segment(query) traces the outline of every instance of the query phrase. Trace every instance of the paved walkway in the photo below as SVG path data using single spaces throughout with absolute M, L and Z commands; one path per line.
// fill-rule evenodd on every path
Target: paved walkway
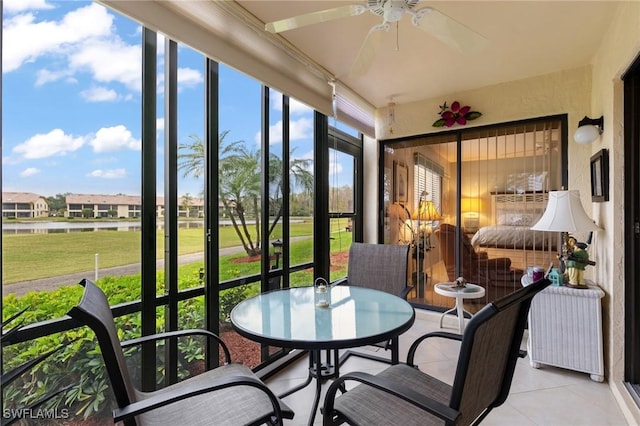
M 19 282 L 3 285 L 2 290 L 2 295 L 15 294 L 18 298 L 31 291 L 48 291 L 63 286 L 76 284 L 84 278 L 95 279 L 95 270 L 34 280 Z M 99 269 L 98 274 L 98 279 L 102 276 L 117 276 L 132 275 L 140 273 L 140 264 L 126 265 Z M 190 254 L 179 256 L 177 264 L 181 265 L 204 260 L 204 252 L 199 252 Z M 244 252 L 244 248 L 240 246 L 224 248 L 218 250 L 221 256 Z M 159 259 L 156 264 L 156 270 L 164 269 L 164 259 Z M 300 236 L 298 237 L 292 237 L 290 241 L 295 241 L 303 239 L 310 238 L 309 236 Z
M 20 282 L 3 285 L 2 292 L 3 296 L 10 294 L 15 294 L 18 298 L 31 291 L 48 291 L 63 286 L 76 284 L 84 278 L 95 279 L 95 270 L 82 272 L 53 277 Z M 102 268 L 98 270 L 98 279 L 102 276 L 115 276 L 134 275 L 140 273 L 140 264 L 125 265 L 107 268 Z M 204 252 L 199 252 L 186 255 L 179 256 L 178 263 L 180 265 L 191 263 L 204 260 Z M 233 254 L 244 251 L 243 246 L 220 249 L 220 255 L 226 255 Z M 156 264 L 156 269 L 160 270 L 164 268 L 164 259 L 159 259 Z

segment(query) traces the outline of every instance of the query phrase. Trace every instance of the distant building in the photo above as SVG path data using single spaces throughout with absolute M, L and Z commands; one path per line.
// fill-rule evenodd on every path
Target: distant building
M 139 218 L 141 215 L 141 196 L 117 195 L 83 194 L 70 194 L 66 196 L 67 216 L 72 217 L 82 217 L 85 211 L 87 217 L 96 217 Z M 195 218 L 204 217 L 204 199 L 193 197 L 181 197 L 178 201 L 178 217 L 191 217 Z M 156 197 L 156 217 L 164 217 L 164 197 Z
M 12 192 L 2 192 L 2 217 L 5 218 L 11 217 L 18 218 L 28 218 L 47 217 L 49 214 L 49 206 L 45 198 L 45 197 L 32 193 Z

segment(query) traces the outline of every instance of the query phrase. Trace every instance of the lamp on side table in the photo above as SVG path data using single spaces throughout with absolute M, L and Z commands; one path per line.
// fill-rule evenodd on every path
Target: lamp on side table
M 596 231 L 600 229 L 587 215 L 580 201 L 579 191 L 575 190 L 549 191 L 549 200 L 544 213 L 535 225 L 529 229 L 533 230 L 552 231 L 562 232 L 562 251 L 559 257 L 561 272 L 565 273 L 565 261 L 569 260 L 568 266 L 576 270 L 569 274 L 568 284 L 578 288 L 588 288 L 581 272 L 588 265 L 595 265 L 595 262 L 589 261 L 586 251 L 582 252 L 586 246 L 580 247 L 574 238 L 569 236 L 570 233 L 579 232 Z M 574 244 L 569 244 L 571 239 Z M 572 256 L 575 249 L 575 256 Z

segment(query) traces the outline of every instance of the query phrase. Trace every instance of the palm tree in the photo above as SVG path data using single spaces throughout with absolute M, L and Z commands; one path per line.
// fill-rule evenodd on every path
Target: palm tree
M 186 193 L 181 197 L 182 205 L 183 209 L 187 218 L 190 217 L 191 207 L 193 200 L 192 196 L 188 193 Z
M 261 150 L 251 150 L 246 147 L 244 141 L 224 142 L 230 131 L 221 132 L 218 140 L 219 192 L 220 200 L 248 256 L 259 255 L 261 238 L 260 227 L 261 165 Z M 179 167 L 185 177 L 190 176 L 197 178 L 204 175 L 204 143 L 197 135 L 191 135 L 189 143 L 180 144 Z M 269 180 L 269 189 L 270 204 L 279 207 L 269 230 L 270 235 L 282 215 L 282 160 L 271 153 L 269 164 L 270 173 Z M 313 175 L 307 170 L 312 160 L 304 159 L 295 159 L 290 162 L 290 172 L 292 186 L 299 187 L 308 192 L 312 191 Z M 248 218 L 253 218 L 255 225 L 254 233 L 251 232 L 247 222 Z

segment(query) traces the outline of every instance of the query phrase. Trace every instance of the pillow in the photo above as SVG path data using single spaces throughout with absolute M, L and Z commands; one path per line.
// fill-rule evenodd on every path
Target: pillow
M 534 224 L 537 220 L 539 218 L 540 214 L 536 212 L 524 211 L 512 211 L 514 212 L 503 213 L 498 215 L 496 221 L 496 225 L 517 226 L 530 226 Z
M 546 183 L 547 172 L 542 172 L 538 173 L 520 173 L 508 174 L 506 182 L 506 192 L 523 193 L 527 191 L 541 191 L 545 189 Z
M 545 189 L 546 179 L 547 172 L 542 172 L 537 174 L 531 174 L 528 178 L 528 191 L 541 191 Z

